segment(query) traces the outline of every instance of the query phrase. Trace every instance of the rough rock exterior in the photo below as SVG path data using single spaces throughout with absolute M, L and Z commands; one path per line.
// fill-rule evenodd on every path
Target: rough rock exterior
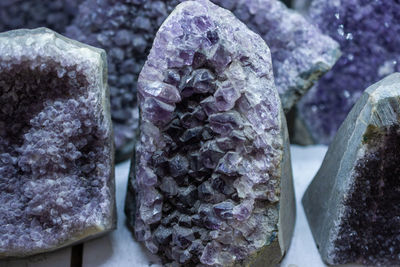
M 329 37 L 321 33 L 319 29 L 311 24 L 301 15 L 295 11 L 287 8 L 284 4 L 277 0 L 211 0 L 215 3 L 230 10 L 243 22 L 252 30 L 260 35 L 266 42 L 271 50 L 275 80 L 276 86 L 280 95 L 284 111 L 288 112 L 293 105 L 300 99 L 323 74 L 330 70 L 340 56 L 339 45 Z
M 295 213 L 294 198 L 286 124 L 277 90 L 275 89 L 269 48 L 263 40 L 251 31 L 228 11 L 209 2 L 202 0 L 184 2 L 178 6 L 161 27 L 156 36 L 153 47 L 140 75 L 138 85 L 141 113 L 140 136 L 136 149 L 136 157 L 133 161 L 126 204 L 127 217 L 134 230 L 137 240 L 143 242 L 150 251 L 161 256 L 165 264 L 221 266 L 240 264 L 255 266 L 273 266 L 281 259 L 288 247 L 293 229 Z
M 329 149 L 322 165 L 316 176 L 303 197 L 303 205 L 315 240 L 324 261 L 330 264 L 356 263 L 371 266 L 400 266 L 400 239 L 399 222 L 400 160 L 399 148 L 400 144 L 400 73 L 395 73 L 367 89 L 358 101 L 342 125 Z
M 0 257 L 20 257 L 52 250 L 101 234 L 114 228 L 115 218 L 112 133 L 106 76 L 106 61 L 104 51 L 67 39 L 45 28 L 33 30 L 17 30 L 0 34 Z
M 138 112 L 136 95 L 137 79 L 151 47 L 155 35 L 160 25 L 181 0 L 156 1 L 152 0 L 135 0 L 131 1 L 121 0 L 87 0 L 80 6 L 79 14 L 73 24 L 67 30 L 66 35 L 72 38 L 94 46 L 103 48 L 107 51 L 108 59 L 108 79 L 110 87 L 111 109 L 117 155 L 117 161 L 130 157 L 134 146 L 134 140 L 138 126 Z
M 334 1 L 324 0 L 314 0 L 310 10 L 311 20 L 320 27 L 322 32 L 329 35 L 340 43 L 343 55 L 331 71 L 326 74 L 318 83 L 316 87 L 312 88 L 301 102 L 299 108 L 300 119 L 304 122 L 309 133 L 315 142 L 328 144 L 332 141 L 337 130 L 354 104 L 366 88 L 389 74 L 400 70 L 400 15 L 400 3 L 396 0 L 338 0 Z
M 63 33 L 66 27 L 70 24 L 77 12 L 76 11 L 79 5 L 84 0 L 7 0 L 0 0 L 0 32 L 22 28 L 28 28 L 47 27 L 58 32 Z

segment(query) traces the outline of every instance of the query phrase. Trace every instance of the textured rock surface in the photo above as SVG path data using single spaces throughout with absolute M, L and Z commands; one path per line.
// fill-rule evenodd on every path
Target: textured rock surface
M 110 117 L 106 76 L 106 61 L 104 51 L 72 41 L 44 28 L 33 30 L 17 30 L 0 34 L 0 257 L 23 256 L 56 249 L 84 239 L 89 238 L 113 229 L 115 223 L 112 133 Z
M 275 80 L 276 86 L 281 97 L 282 104 L 285 112 L 289 111 L 292 106 L 297 102 L 320 77 L 332 67 L 340 55 L 338 44 L 329 37 L 322 34 L 316 27 L 311 24 L 302 16 L 295 11 L 287 8 L 284 4 L 277 0 L 211 0 L 214 2 L 230 10 L 253 31 L 259 34 L 266 42 L 271 50 Z
M 147 61 L 140 75 L 138 85 L 141 113 L 140 135 L 132 168 L 126 204 L 127 217 L 134 230 L 137 240 L 143 242 L 150 251 L 161 256 L 164 262 L 192 266 L 203 264 L 210 266 L 226 266 L 236 263 L 257 266 L 269 266 L 278 263 L 288 247 L 293 229 L 295 211 L 287 131 L 278 93 L 274 86 L 270 52 L 264 41 L 250 30 L 229 12 L 207 1 L 189 1 L 179 5 L 160 28 Z
M 316 142 L 323 143 L 330 143 L 339 127 L 354 104 L 360 96 L 365 88 L 389 74 L 400 70 L 400 37 L 400 3 L 396 0 L 340 0 L 336 1 L 320 0 L 314 0 L 310 12 L 311 19 L 321 28 L 322 32 L 328 34 L 340 43 L 343 55 L 331 71 L 326 74 L 301 102 L 300 107 L 300 116 Z
M 130 156 L 134 146 L 133 142 L 138 124 L 138 114 L 136 92 L 138 75 L 145 61 L 156 33 L 160 25 L 180 0 L 153 1 L 136 0 L 132 1 L 120 0 L 87 0 L 80 6 L 79 14 L 73 24 L 67 30 L 67 36 L 91 45 L 105 49 L 108 56 L 108 79 L 110 87 L 111 107 L 117 156 L 118 161 Z
M 400 73 L 395 73 L 367 89 L 358 101 L 340 128 L 325 157 L 323 164 L 303 197 L 303 205 L 315 240 L 324 261 L 330 264 L 359 263 L 371 266 L 396 266 L 400 264 L 400 260 L 398 256 L 400 252 L 399 212 L 399 202 L 398 193 L 400 189 L 400 184 L 398 178 L 400 174 L 400 157 L 398 148 L 400 144 L 399 114 L 400 110 Z
M 78 5 L 84 0 L 7 0 L 0 0 L 0 32 L 22 28 L 28 28 L 47 27 L 60 33 L 64 32 L 65 28 L 70 24 L 77 12 Z

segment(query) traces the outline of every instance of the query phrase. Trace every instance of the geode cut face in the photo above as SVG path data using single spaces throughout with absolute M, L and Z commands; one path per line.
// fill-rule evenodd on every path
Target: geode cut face
M 141 114 L 140 136 L 136 149 L 136 157 L 133 161 L 126 204 L 127 217 L 134 230 L 137 240 L 143 242 L 150 251 L 159 255 L 165 263 L 189 266 L 205 265 L 210 266 L 227 266 L 238 264 L 257 266 L 269 266 L 278 263 L 288 247 L 293 229 L 295 212 L 287 131 L 278 93 L 275 88 L 269 49 L 261 38 L 252 32 L 229 12 L 207 1 L 187 1 L 179 5 L 163 24 L 157 34 L 152 49 L 139 78 L 138 85 Z
M 76 11 L 79 5 L 84 0 L 7 0 L 0 0 L 0 32 L 22 28 L 28 28 L 47 27 L 58 32 L 63 33 L 65 29 L 72 21 L 76 14 Z
M 288 112 L 291 108 L 311 87 L 323 74 L 330 70 L 340 56 L 339 45 L 334 40 L 327 36 L 322 34 L 319 29 L 310 23 L 301 15 L 295 11 L 288 8 L 279 0 L 213 0 L 211 1 L 230 10 L 243 22 L 252 30 L 260 35 L 266 42 L 271 50 L 274 74 L 276 86 L 280 95 L 284 111 Z
M 137 81 L 139 73 L 143 66 L 158 28 L 180 0 L 157 1 L 151 0 L 137 0 L 133 1 L 119 0 L 87 0 L 80 6 L 79 14 L 71 26 L 67 28 L 66 35 L 71 38 L 106 50 L 108 58 L 108 80 L 110 87 L 111 113 L 113 122 L 117 161 L 129 158 L 133 149 L 138 125 L 138 110 L 136 94 Z
M 0 257 L 19 257 L 53 250 L 87 238 L 93 237 L 114 228 L 115 220 L 112 134 L 106 78 L 106 64 L 104 51 L 83 45 L 65 38 L 47 29 L 42 28 L 34 30 L 17 30 L 0 34 Z
M 326 0 L 313 0 L 310 10 L 310 18 L 321 30 L 325 34 L 329 35 L 340 44 L 343 55 L 334 66 L 302 100 L 299 104 L 299 117 L 306 127 L 314 142 L 328 144 L 332 141 L 338 129 L 355 103 L 367 87 L 392 73 L 400 70 L 400 3 L 396 0 L 338 0 L 334 1 Z
M 394 74 L 369 88 L 359 100 L 343 124 L 329 149 L 323 164 L 320 170 L 304 196 L 303 203 L 314 237 L 323 259 L 329 264 L 339 264 L 354 263 L 377 266 L 398 266 L 400 262 L 399 255 L 400 251 L 399 234 L 399 193 L 400 157 L 398 149 L 400 145 L 400 126 L 399 117 L 400 103 L 399 99 L 400 85 L 400 74 Z

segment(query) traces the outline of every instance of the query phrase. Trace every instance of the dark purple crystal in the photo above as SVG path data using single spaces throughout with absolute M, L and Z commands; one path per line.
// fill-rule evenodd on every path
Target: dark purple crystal
M 300 117 L 303 121 L 315 142 L 327 144 L 331 142 L 337 130 L 356 101 L 367 87 L 389 74 L 400 70 L 399 62 L 400 58 L 400 3 L 396 0 L 344 0 L 340 1 L 314 0 L 310 10 L 311 20 L 320 27 L 323 33 L 327 34 L 340 43 L 343 55 L 331 71 L 326 74 L 301 102 L 299 106 Z

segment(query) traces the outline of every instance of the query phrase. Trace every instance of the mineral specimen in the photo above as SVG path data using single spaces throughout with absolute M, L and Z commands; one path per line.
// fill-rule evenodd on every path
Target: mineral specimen
M 339 130 L 329 149 L 322 165 L 319 171 L 303 197 L 303 205 L 313 234 L 323 260 L 330 264 L 360 263 L 370 266 L 400 266 L 400 240 L 399 223 L 400 201 L 398 196 L 400 189 L 400 156 L 399 152 L 400 140 L 400 73 L 395 73 L 367 89 L 357 102 Z
M 48 29 L 42 28 L 33 30 L 16 30 L 0 34 L 0 257 L 20 257 L 52 250 L 104 233 L 114 228 L 115 221 L 112 132 L 107 88 L 105 52 L 65 38 Z
M 211 0 L 215 3 L 230 10 L 253 31 L 259 34 L 266 42 L 271 49 L 274 73 L 276 86 L 280 95 L 284 111 L 288 112 L 293 105 L 298 101 L 319 78 L 333 66 L 340 55 L 339 45 L 329 37 L 321 33 L 318 28 L 309 23 L 304 17 L 293 10 L 288 9 L 284 4 L 277 0 Z
M 277 90 L 275 89 L 269 48 L 259 36 L 251 31 L 228 11 L 204 0 L 181 3 L 159 29 L 148 58 L 139 76 L 138 91 L 141 112 L 140 135 L 132 165 L 126 204 L 126 213 L 137 239 L 145 244 L 150 251 L 161 256 L 165 264 L 192 266 L 229 266 L 235 264 L 258 266 L 273 266 L 281 259 L 288 247 L 293 229 L 295 213 L 294 198 L 286 124 Z
M 76 9 L 83 0 L 28 0 L 30 1 L 22 0 L 0 0 L 0 32 L 22 28 L 28 28 L 47 27 L 58 32 L 62 33 L 71 22 L 76 14 Z
M 321 79 L 316 87 L 312 89 L 301 102 L 299 108 L 299 115 L 315 142 L 327 144 L 331 142 L 337 130 L 354 104 L 361 95 L 364 89 L 385 76 L 396 71 L 400 71 L 400 37 L 400 3 L 396 0 L 340 0 L 336 1 L 320 0 L 314 0 L 310 10 L 311 19 L 321 28 L 322 32 L 328 34 L 340 43 L 343 55 L 331 71 Z
M 115 143 L 117 152 L 117 162 L 131 156 L 134 145 L 134 140 L 138 123 L 138 114 L 136 94 L 136 85 L 139 73 L 145 61 L 158 28 L 164 20 L 180 0 L 157 1 L 136 0 L 132 1 L 120 0 L 87 0 L 80 6 L 79 14 L 73 24 L 67 28 L 67 36 L 91 45 L 105 49 L 108 55 L 108 79 L 110 87 L 111 105 L 111 112 L 114 128 Z

